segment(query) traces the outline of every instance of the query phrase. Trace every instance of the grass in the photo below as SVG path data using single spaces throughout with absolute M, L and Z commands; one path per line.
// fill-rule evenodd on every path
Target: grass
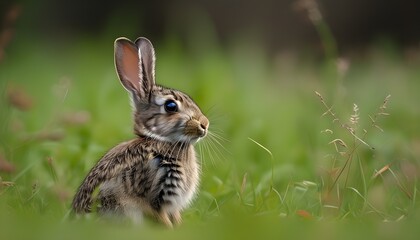
M 337 67 L 330 61 L 318 63 L 296 55 L 269 56 L 263 49 L 248 43 L 235 42 L 232 47 L 224 48 L 210 42 L 208 48 L 184 47 L 173 39 L 156 44 L 157 58 L 157 82 L 189 93 L 209 116 L 214 137 L 198 145 L 203 168 L 200 192 L 195 202 L 184 214 L 185 224 L 174 230 L 168 230 L 149 221 L 141 226 L 104 222 L 93 215 L 86 219 L 71 220 L 66 217 L 73 194 L 87 172 L 106 150 L 120 142 L 133 137 L 131 113 L 127 94 L 118 81 L 113 67 L 112 50 L 113 37 L 104 37 L 102 42 L 86 38 L 54 43 L 41 39 L 17 40 L 7 50 L 8 55 L 0 64 L 0 154 L 2 163 L 0 170 L 0 239 L 92 238 L 98 236 L 103 239 L 124 238 L 235 238 L 336 238 L 351 239 L 360 238 L 409 239 L 416 235 L 420 216 L 417 193 L 420 149 L 418 117 L 419 88 L 418 51 L 410 55 L 379 44 L 371 48 L 365 56 L 343 58 Z M 386 105 L 386 117 L 383 100 L 392 95 Z M 323 96 L 321 102 L 315 91 Z

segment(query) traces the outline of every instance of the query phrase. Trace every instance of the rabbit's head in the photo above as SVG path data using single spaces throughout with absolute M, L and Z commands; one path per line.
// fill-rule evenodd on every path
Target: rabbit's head
M 156 85 L 155 80 L 155 56 L 154 49 L 150 41 L 145 38 L 138 38 L 134 43 L 126 38 L 118 38 L 115 42 L 115 66 L 120 80 L 125 89 L 131 94 L 132 101 L 134 108 L 134 119 L 135 123 L 134 130 L 138 136 L 147 137 L 166 142 L 194 143 L 206 136 L 209 126 L 209 122 L 195 103 L 189 96 L 182 92 Z

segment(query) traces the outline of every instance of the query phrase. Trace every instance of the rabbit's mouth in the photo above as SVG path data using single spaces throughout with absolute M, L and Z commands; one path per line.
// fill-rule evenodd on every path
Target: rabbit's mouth
M 207 135 L 207 128 L 194 128 L 190 126 L 188 127 L 183 128 L 183 130 L 179 129 L 176 131 L 169 134 L 167 133 L 163 135 L 157 134 L 152 131 L 147 131 L 147 133 L 143 135 L 159 141 L 160 141 L 176 143 L 183 143 L 194 144 L 201 140 L 202 139 Z
M 196 142 L 207 135 L 209 123 L 206 117 L 202 116 L 201 118 L 197 119 L 193 118 L 186 122 L 186 124 L 184 130 L 184 135 L 190 138 L 195 142 Z
M 201 140 L 204 136 L 203 137 L 197 136 L 189 136 L 182 134 L 183 135 L 178 135 L 173 137 L 161 138 L 156 138 L 161 140 L 174 143 L 179 143 L 194 144 Z
M 191 144 L 195 144 L 196 143 L 202 139 L 207 135 L 207 130 L 202 130 L 204 129 L 199 130 L 198 129 L 194 130 L 187 130 L 181 135 L 175 138 L 175 141 L 178 142 L 183 142 Z

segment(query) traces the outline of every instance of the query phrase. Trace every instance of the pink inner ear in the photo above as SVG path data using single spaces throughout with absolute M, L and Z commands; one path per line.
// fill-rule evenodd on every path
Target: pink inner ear
M 120 75 L 120 79 L 124 85 L 129 90 L 134 90 L 139 92 L 139 88 L 140 80 L 139 75 L 140 73 L 138 52 L 137 48 L 129 43 L 124 42 L 120 44 L 120 50 L 122 51 L 117 51 L 117 63 L 116 63 L 118 71 Z

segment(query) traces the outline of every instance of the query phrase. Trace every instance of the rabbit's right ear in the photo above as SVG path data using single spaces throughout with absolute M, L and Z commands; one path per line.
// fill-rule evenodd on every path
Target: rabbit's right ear
M 125 89 L 132 94 L 132 98 L 134 103 L 138 103 L 138 101 L 146 96 L 144 89 L 140 85 L 142 82 L 143 75 L 141 58 L 139 50 L 136 44 L 135 44 L 126 38 L 119 38 L 115 41 L 114 48 L 114 53 L 115 67 L 120 80 Z

